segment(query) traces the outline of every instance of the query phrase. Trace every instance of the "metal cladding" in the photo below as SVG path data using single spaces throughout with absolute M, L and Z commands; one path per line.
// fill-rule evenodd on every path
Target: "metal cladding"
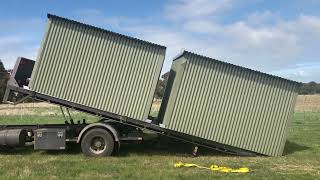
M 157 82 L 165 56 L 165 47 L 130 37 L 122 35 L 95 27 L 53 15 L 48 15 L 48 24 L 45 36 L 40 49 L 35 67 L 33 71 L 29 86 L 31 90 L 47 95 L 106 111 L 133 118 L 143 120 L 147 118 L 149 113 Z
M 293 111 L 299 83 L 263 73 L 198 55 L 189 52 L 185 52 L 174 60 L 170 74 L 166 90 L 160 110 L 159 118 L 166 128 L 220 143 L 270 156 L 280 156 L 282 154 L 286 140 L 287 131 Z

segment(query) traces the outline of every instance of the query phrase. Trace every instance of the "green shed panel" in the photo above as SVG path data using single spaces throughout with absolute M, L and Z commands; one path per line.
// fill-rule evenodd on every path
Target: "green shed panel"
M 282 154 L 286 140 L 286 136 L 294 108 L 299 83 L 245 68 L 216 60 L 185 51 L 183 54 L 174 60 L 162 104 L 160 109 L 159 118 L 166 128 L 220 143 L 270 156 L 280 156 Z
M 52 15 L 48 15 L 48 24 L 45 36 L 37 58 L 37 62 L 33 71 L 29 88 L 34 91 L 44 94 L 73 102 L 106 111 L 141 120 L 147 119 L 148 115 L 163 62 L 164 62 L 166 48 L 162 46 L 112 32 L 64 18 Z

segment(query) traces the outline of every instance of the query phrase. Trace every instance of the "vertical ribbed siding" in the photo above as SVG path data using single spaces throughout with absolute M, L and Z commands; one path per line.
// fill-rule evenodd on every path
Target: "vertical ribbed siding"
M 165 48 L 160 46 L 124 36 L 79 23 L 58 17 L 49 17 L 48 29 L 40 51 L 38 57 L 36 65 L 33 72 L 30 84 L 30 89 L 40 93 L 99 109 L 142 120 L 147 118 L 158 79 L 165 56 Z
M 177 66 L 184 59 L 188 59 L 183 72 L 182 78 L 173 80 L 172 89 L 178 90 L 177 95 L 173 97 L 167 97 L 167 102 L 166 107 L 173 107 L 171 110 L 167 108 L 164 116 L 163 121 L 167 128 L 206 139 L 271 156 L 277 156 L 282 154 L 285 141 L 287 128 L 291 117 L 297 90 L 297 84 L 293 82 L 225 63 L 190 53 L 184 53 L 183 56 L 173 62 L 173 66 Z

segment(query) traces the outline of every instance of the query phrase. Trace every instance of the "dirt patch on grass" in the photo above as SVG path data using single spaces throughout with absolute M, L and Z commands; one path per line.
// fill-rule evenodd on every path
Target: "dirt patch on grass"
M 59 113 L 59 106 L 51 104 L 45 102 L 41 102 L 39 103 L 22 103 L 17 105 L 5 104 L 0 104 L 0 115 L 21 115 L 19 114 L 26 115 L 53 115 L 57 113 Z M 320 94 L 316 94 L 318 95 L 299 95 L 297 98 L 295 109 L 296 112 L 320 112 Z M 154 100 L 154 101 L 151 108 L 151 112 L 158 112 L 160 108 L 161 102 L 161 100 Z
M 10 109 L 23 108 L 36 108 L 51 107 L 58 107 L 58 106 L 51 104 L 43 102 L 39 102 L 41 103 L 23 103 L 15 105 L 9 104 L 0 104 L 0 110 Z
M 59 106 L 43 102 L 39 103 L 23 103 L 15 105 L 9 104 L 0 104 L 0 115 L 55 115 L 60 112 L 59 110 Z
M 295 111 L 298 112 L 320 112 L 320 94 L 315 94 L 317 95 L 298 95 L 295 107 Z M 159 111 L 161 103 L 161 100 L 154 100 L 154 101 L 151 108 L 152 111 Z
M 152 105 L 151 109 L 155 111 L 159 111 L 161 104 L 161 100 L 154 100 L 152 104 Z
M 116 177 L 117 176 L 119 175 L 116 173 L 107 173 L 91 172 L 87 172 L 85 173 L 80 173 L 80 176 L 86 178 L 91 179 L 89 178 L 96 177 L 104 179 L 108 179 L 112 178 L 111 179 Z
M 320 94 L 316 94 L 318 95 L 299 95 L 297 98 L 295 109 L 296 112 L 320 112 Z

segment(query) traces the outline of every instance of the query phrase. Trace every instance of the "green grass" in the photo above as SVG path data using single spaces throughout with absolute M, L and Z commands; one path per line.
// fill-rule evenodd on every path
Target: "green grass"
M 320 179 L 320 113 L 295 113 L 293 123 L 292 121 L 287 143 L 285 149 L 285 155 L 281 157 L 237 157 L 201 149 L 199 158 L 190 156 L 191 146 L 171 142 L 156 144 L 152 141 L 139 144 L 123 145 L 119 153 L 115 157 L 95 158 L 91 158 L 83 156 L 79 149 L 78 145 L 71 145 L 69 149 L 65 151 L 33 151 L 31 147 L 18 149 L 4 150 L 0 151 L 0 179 L 24 178 L 29 179 L 109 179 Z M 237 174 L 213 172 L 207 170 L 191 168 L 173 168 L 174 162 L 182 161 L 188 163 L 195 163 L 206 166 L 213 164 L 234 167 L 248 167 L 253 171 L 246 174 Z M 0 124 L 63 123 L 60 116 L 30 116 L 21 118 L 21 116 L 0 116 Z M 87 115 L 78 113 L 74 114 L 75 118 L 89 118 L 91 122 L 97 119 Z

